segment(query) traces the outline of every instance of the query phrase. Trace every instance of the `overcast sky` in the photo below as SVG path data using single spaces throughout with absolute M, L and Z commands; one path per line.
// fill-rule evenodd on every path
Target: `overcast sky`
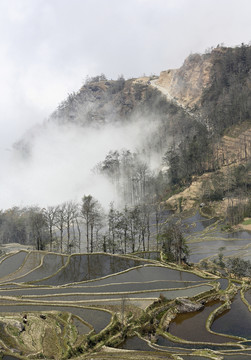
M 229 45 L 248 43 L 251 39 L 251 0 L 246 0 L 0 0 L 0 103 L 1 149 L 7 148 L 30 126 L 45 119 L 70 92 L 78 90 L 88 74 L 92 76 L 103 72 L 108 78 L 117 78 L 121 73 L 126 77 L 137 77 L 143 74 L 158 74 L 162 70 L 179 67 L 189 53 L 202 52 L 209 47 L 222 43 Z

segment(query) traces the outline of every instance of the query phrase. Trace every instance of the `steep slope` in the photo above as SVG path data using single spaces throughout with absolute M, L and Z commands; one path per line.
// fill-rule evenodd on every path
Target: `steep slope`
M 154 85 L 155 85 L 164 93 L 168 94 L 169 99 L 174 99 L 180 106 L 192 108 L 200 104 L 201 99 L 204 89 L 209 85 L 210 79 L 210 73 L 212 66 L 212 58 L 209 54 L 205 55 L 194 54 L 191 55 L 185 60 L 183 65 L 178 69 L 162 71 L 158 79 L 154 81 Z
M 33 149 L 41 135 L 45 140 L 51 132 L 49 148 L 55 142 L 55 136 L 60 134 L 59 148 L 64 142 L 64 136 L 74 128 L 67 145 L 72 149 L 78 140 L 79 151 L 74 152 L 68 163 L 84 164 L 88 172 L 98 164 L 107 163 L 106 155 L 115 157 L 128 152 L 133 159 L 136 152 L 139 160 L 144 160 L 147 170 L 160 169 L 165 165 L 166 173 L 162 173 L 162 184 L 157 191 L 159 197 L 163 197 L 163 191 L 169 192 L 172 187 L 186 187 L 190 185 L 193 178 L 207 172 L 213 173 L 226 165 L 246 163 L 250 160 L 251 152 L 251 99 L 250 95 L 251 85 L 251 46 L 242 45 L 235 48 L 218 47 L 205 55 L 194 54 L 188 57 L 180 69 L 162 71 L 159 77 L 144 77 L 126 80 L 122 77 L 115 81 L 106 79 L 104 75 L 89 79 L 77 93 L 70 94 L 66 100 L 62 102 L 48 120 L 40 127 L 34 129 L 16 144 L 17 153 L 32 157 Z M 135 173 L 135 161 L 128 166 L 134 168 L 128 171 L 128 184 L 139 184 L 143 174 Z M 113 182 L 118 188 L 119 178 L 122 172 L 120 168 L 116 176 L 113 168 L 109 168 Z M 106 147 L 101 147 L 91 164 L 91 154 L 99 147 L 100 143 L 105 143 Z M 83 179 L 81 174 L 76 187 L 84 193 L 86 188 L 82 189 Z M 149 176 L 146 182 L 153 184 L 160 180 Z M 131 130 L 125 134 L 131 141 L 123 142 L 126 127 Z M 230 134 L 228 129 L 239 128 L 238 134 Z M 44 141 L 40 145 L 44 150 L 44 143 L 48 148 L 48 142 Z M 103 138 L 104 131 L 110 135 Z M 61 154 L 61 148 L 55 152 Z M 225 196 L 225 189 L 220 196 Z M 114 142 L 115 137 L 120 140 Z M 66 178 L 65 173 L 61 178 Z M 118 127 L 122 130 L 117 132 Z
M 144 150 L 148 153 L 153 151 L 163 156 L 169 142 L 169 138 L 174 136 L 180 141 L 181 134 L 185 132 L 189 134 L 189 128 L 192 129 L 194 120 L 183 108 L 173 102 L 168 100 L 159 90 L 152 87 L 150 83 L 151 79 L 147 77 L 143 78 L 124 80 L 122 77 L 115 81 L 105 79 L 103 76 L 90 79 L 77 93 L 70 94 L 67 99 L 62 102 L 46 122 L 42 126 L 34 127 L 19 141 L 15 145 L 16 151 L 26 156 L 31 154 L 33 145 L 40 134 L 46 132 L 50 126 L 59 126 L 59 129 L 65 126 L 73 126 L 76 128 L 102 130 L 111 126 L 130 126 L 135 127 L 135 133 L 139 125 L 141 128 L 141 139 L 145 138 Z M 139 151 L 143 150 L 139 140 L 137 147 Z M 151 127 L 152 133 L 148 140 L 148 134 Z

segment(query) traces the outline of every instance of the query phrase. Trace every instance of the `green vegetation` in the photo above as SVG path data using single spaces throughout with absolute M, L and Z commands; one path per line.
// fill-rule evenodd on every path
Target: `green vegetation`
M 246 261 L 240 258 L 236 257 L 232 258 L 229 258 L 227 262 L 227 267 L 229 272 L 233 274 L 237 277 L 241 278 L 242 277 L 251 277 L 251 263 L 250 261 Z
M 241 223 L 244 225 L 251 225 L 251 219 L 246 219 L 248 220 L 245 220 Z

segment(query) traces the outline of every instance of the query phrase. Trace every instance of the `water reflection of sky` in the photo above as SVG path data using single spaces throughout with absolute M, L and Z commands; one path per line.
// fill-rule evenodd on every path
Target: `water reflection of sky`
M 221 231 L 221 224 L 216 223 L 216 219 L 206 219 L 197 212 L 196 214 L 186 219 L 182 219 L 182 227 L 187 240 L 190 252 L 189 261 L 197 263 L 203 259 L 217 256 L 221 247 L 225 248 L 223 251 L 224 256 L 239 256 L 247 260 L 251 259 L 251 249 L 249 249 L 249 244 L 251 247 L 251 233 L 246 231 L 227 232 Z
M 251 312 L 249 312 L 248 308 L 242 301 L 239 292 L 235 298 L 231 305 L 231 308 L 223 313 L 213 322 L 212 326 L 212 330 L 218 333 L 223 333 L 225 334 L 238 336 L 248 338 L 246 339 L 251 339 Z

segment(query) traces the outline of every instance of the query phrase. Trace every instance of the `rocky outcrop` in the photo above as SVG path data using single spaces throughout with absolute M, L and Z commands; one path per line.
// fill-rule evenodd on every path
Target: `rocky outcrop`
M 182 298 L 178 299 L 178 298 L 176 299 L 177 311 L 178 313 L 182 313 L 193 312 L 198 311 L 204 308 L 204 306 L 202 303 L 189 300 L 190 299 Z
M 200 105 L 200 100 L 204 89 L 208 86 L 210 79 L 210 72 L 212 65 L 211 59 L 210 55 L 206 54 L 205 55 L 193 54 L 188 57 L 185 61 L 183 65 L 178 69 L 162 71 L 159 78 L 155 83 L 158 86 L 164 89 L 169 93 L 169 97 L 175 98 L 173 99 L 177 101 L 177 103 L 184 107 L 194 108 L 196 106 Z

